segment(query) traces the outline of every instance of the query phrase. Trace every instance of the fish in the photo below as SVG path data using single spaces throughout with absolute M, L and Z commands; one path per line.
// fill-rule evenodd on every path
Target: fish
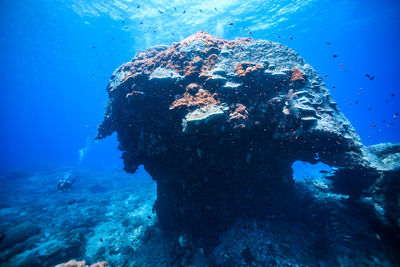
M 95 49 L 96 47 L 97 46 L 92 46 L 92 49 Z
M 325 78 L 329 76 L 326 74 L 322 77 L 326 77 Z
M 204 12 L 200 9 L 199 11 L 202 13 Z
M 104 242 L 104 240 L 102 238 L 98 239 L 102 242 Z
M 333 57 L 336 58 L 339 56 L 336 54 L 334 54 Z
M 231 22 L 227 25 L 233 25 L 233 23 Z
M 392 97 L 395 97 L 395 94 L 391 94 Z
M 373 110 L 373 108 L 371 107 L 369 107 L 368 110 L 369 111 Z
M 140 22 L 140 24 L 143 24 L 143 22 Z
M 67 203 L 69 204 L 67 205 L 71 205 L 75 203 L 76 201 L 77 200 L 73 199 Z
M 319 170 L 320 173 L 325 173 L 323 174 L 330 173 L 328 171 L 324 170 Z
M 250 34 L 252 34 L 252 32 L 250 31 L 247 32 Z
M 185 10 L 181 13 L 184 14 L 186 13 L 186 10 Z
M 371 76 L 370 74 L 365 74 L 366 77 L 370 79 L 370 81 L 374 80 L 375 78 L 375 76 Z
M 140 8 L 140 5 L 138 5 L 137 8 Z
M 376 127 L 378 125 L 374 124 L 369 125 L 372 127 Z
M 150 218 L 151 220 L 151 216 L 147 216 L 149 220 Z
M 340 62 L 339 67 L 341 67 L 345 64 L 343 63 L 341 63 Z
M 293 37 L 291 36 L 288 37 L 290 38 L 288 39 L 293 40 Z
M 330 45 L 332 43 L 328 41 L 324 43 L 328 44 L 326 45 Z

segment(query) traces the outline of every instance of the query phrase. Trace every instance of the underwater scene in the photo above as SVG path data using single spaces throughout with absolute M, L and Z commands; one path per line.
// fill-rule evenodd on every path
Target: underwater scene
M 1 82 L 0 181 L 0 267 L 27 266 L 87 267 L 122 266 L 219 266 L 400 266 L 400 89 L 399 85 L 400 39 L 400 2 L 396 0 L 160 0 L 2 0 L 0 8 L 0 78 Z

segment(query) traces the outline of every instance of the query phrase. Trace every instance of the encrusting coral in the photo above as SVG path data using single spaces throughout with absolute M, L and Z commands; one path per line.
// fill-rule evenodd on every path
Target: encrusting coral
M 85 261 L 81 261 L 71 260 L 68 262 L 56 265 L 55 267 L 103 267 L 108 266 L 108 262 L 104 261 L 95 263 L 89 266 L 88 264 L 87 266 Z
M 235 70 L 239 77 L 244 77 L 250 73 L 258 71 L 263 69 L 263 65 L 259 64 L 251 63 L 248 62 L 244 63 L 240 63 L 235 66 Z
M 173 102 L 170 108 L 170 109 L 174 109 L 182 106 L 191 107 L 196 107 L 200 106 L 205 105 L 219 104 L 219 100 L 215 100 L 216 93 L 212 94 L 207 90 L 201 88 L 196 84 L 191 83 L 193 84 L 189 84 L 186 88 L 186 91 L 183 96 L 183 97 L 178 99 Z M 197 91 L 194 96 L 192 93 L 196 91 Z
M 303 76 L 303 72 L 297 68 L 295 67 L 293 67 L 292 70 L 291 81 L 296 81 L 300 80 L 303 81 L 305 80 Z
M 246 107 L 242 104 L 237 104 L 237 106 L 235 110 L 231 113 L 229 115 L 229 120 L 241 119 L 245 119 L 244 120 L 248 118 L 248 111 Z

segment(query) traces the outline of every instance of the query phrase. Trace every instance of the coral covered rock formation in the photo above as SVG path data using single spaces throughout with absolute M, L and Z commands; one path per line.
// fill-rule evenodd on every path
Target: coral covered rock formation
M 114 72 L 107 89 L 110 99 L 106 109 L 104 120 L 98 129 L 98 138 L 103 138 L 117 132 L 126 172 L 134 172 L 141 163 L 157 182 L 157 200 L 155 206 L 159 220 L 166 229 L 179 232 L 184 231 L 194 235 L 215 232 L 222 226 L 241 216 L 258 216 L 293 200 L 292 164 L 296 159 L 313 163 L 318 160 L 337 168 L 334 183 L 336 189 L 349 195 L 353 199 L 360 198 L 394 170 L 395 166 L 386 163 L 386 159 L 399 152 L 398 145 L 389 145 L 384 149 L 364 147 L 350 123 L 340 111 L 320 77 L 313 68 L 292 49 L 270 41 L 241 38 L 234 40 L 226 40 L 200 32 L 180 42 L 167 46 L 156 46 L 139 53 L 129 62 L 124 64 Z M 385 203 L 387 193 L 383 188 L 375 192 Z M 392 174 L 398 178 L 398 171 Z

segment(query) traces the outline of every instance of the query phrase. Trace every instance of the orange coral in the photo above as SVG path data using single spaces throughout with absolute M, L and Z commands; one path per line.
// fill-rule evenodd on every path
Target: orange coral
M 305 80 L 303 76 L 303 72 L 297 68 L 295 67 L 293 67 L 291 71 L 292 71 L 291 80 L 291 81 L 295 81 L 299 80 L 303 81 Z
M 122 70 L 127 74 L 121 83 L 122 84 L 133 78 L 132 83 L 129 81 L 128 86 L 134 84 L 135 79 L 143 75 L 149 75 L 158 67 L 162 67 L 172 69 L 181 74 L 188 76 L 195 74 L 200 77 L 204 77 L 208 76 L 207 72 L 213 68 L 218 59 L 218 55 L 224 45 L 229 48 L 232 48 L 239 44 L 246 44 L 253 40 L 249 38 L 244 38 L 233 40 L 225 40 L 211 35 L 205 32 L 201 31 L 177 43 L 173 43 L 169 48 L 160 52 L 153 50 L 148 50 L 138 53 L 132 61 L 127 63 L 122 66 Z M 187 57 L 185 52 L 181 52 L 181 49 L 195 40 L 202 40 L 206 47 L 203 51 L 199 51 L 198 55 L 194 60 L 194 61 Z
M 178 43 L 175 43 L 166 50 L 147 60 L 149 62 L 143 62 L 144 70 L 150 73 L 154 70 L 153 64 L 158 64 L 159 66 L 173 69 L 177 72 L 188 76 L 195 73 L 202 72 L 201 75 L 205 75 L 204 71 L 211 69 L 216 62 L 217 56 L 222 46 L 225 42 L 224 40 L 208 34 L 204 32 L 199 32 Z M 199 51 L 199 55 L 195 58 L 194 62 L 187 58 L 185 52 L 181 52 L 179 50 L 195 40 L 202 40 L 207 48 L 203 51 Z
M 206 60 L 205 60 L 203 65 L 201 69 L 201 75 L 200 73 L 199 77 L 205 76 L 208 76 L 207 72 L 213 68 L 213 67 L 216 63 L 218 59 L 218 56 L 215 54 L 210 54 Z
M 240 77 L 244 77 L 249 73 L 250 73 L 254 72 L 263 68 L 263 65 L 254 63 L 240 63 L 235 66 L 235 71 L 239 76 Z
M 83 267 L 87 266 L 85 261 L 78 261 L 80 262 L 73 260 L 71 260 L 67 262 L 60 265 L 60 267 Z
M 184 93 L 183 97 L 174 101 L 171 106 L 170 109 L 174 109 L 178 107 L 184 106 L 189 107 L 198 106 L 202 106 L 221 103 L 220 102 L 220 101 L 215 99 L 216 93 L 212 94 L 207 90 L 202 89 L 200 88 L 196 94 L 192 95 L 189 91 L 189 90 L 193 90 L 194 87 L 198 88 L 194 85 L 195 84 L 191 84 L 187 86 L 186 90 L 188 90 Z
M 143 92 L 135 90 L 131 92 L 126 94 L 126 98 L 128 98 L 135 95 L 139 95 L 143 94 Z
M 85 261 L 78 261 L 80 262 L 73 260 L 68 261 L 68 262 L 56 265 L 56 267 L 89 267 L 89 266 L 88 264 L 87 266 Z M 96 263 L 90 265 L 90 267 L 103 267 L 108 266 L 108 262 L 104 261 Z
M 230 114 L 229 117 L 228 121 L 244 119 L 245 121 L 248 117 L 248 111 L 246 107 L 242 104 L 237 104 L 235 111 Z

